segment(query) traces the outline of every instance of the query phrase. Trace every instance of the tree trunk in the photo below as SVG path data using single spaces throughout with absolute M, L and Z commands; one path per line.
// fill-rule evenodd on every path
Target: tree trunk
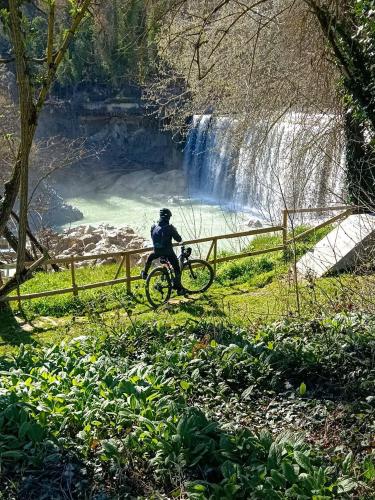
M 3 232 L 4 236 L 13 250 L 17 253 L 18 251 L 18 241 L 11 230 L 6 225 Z M 27 249 L 25 255 L 27 260 L 31 262 L 35 261 L 34 260 L 33 257 L 30 252 L 29 253 Z
M 20 143 L 11 179 L 5 186 L 4 196 L 0 204 L 0 235 L 4 232 L 19 192 L 20 197 L 20 203 L 18 245 L 16 275 L 13 279 L 0 289 L 0 301 L 6 296 L 17 283 L 21 283 L 30 277 L 35 268 L 34 264 L 26 271 L 24 267 L 26 252 L 26 240 L 28 228 L 27 216 L 28 208 L 28 181 L 29 157 L 37 125 L 37 118 L 43 107 L 57 70 L 92 1 L 93 0 L 83 0 L 73 17 L 71 25 L 65 33 L 59 49 L 54 53 L 55 2 L 51 2 L 48 21 L 47 57 L 46 72 L 41 84 L 40 91 L 35 103 L 33 98 L 34 90 L 31 79 L 32 69 L 28 61 L 21 8 L 23 3 L 18 0 L 10 0 L 0 5 L 9 14 L 9 28 L 15 62 L 19 95 L 19 102 L 21 129 Z
M 363 126 L 356 118 L 352 112 L 348 111 L 345 119 L 346 149 L 346 183 L 350 202 L 366 211 L 375 211 L 375 169 L 374 154 L 372 150 L 371 145 L 366 142 Z
M 19 170 L 20 192 L 20 208 L 19 215 L 20 221 L 19 225 L 16 276 L 20 277 L 24 267 L 26 252 L 27 222 L 28 202 L 28 169 L 29 157 L 36 128 L 37 120 L 36 110 L 34 104 L 32 86 L 30 79 L 30 73 L 28 65 L 25 39 L 22 27 L 22 14 L 18 0 L 9 0 L 9 13 L 11 37 L 15 58 L 15 62 L 19 95 L 19 103 L 21 127 L 21 137 L 17 161 L 15 168 Z
M 15 276 L 13 277 L 2 287 L 0 297 L 0 304 L 5 301 L 7 295 L 18 288 L 20 285 L 32 277 L 33 273 L 42 266 L 44 262 L 48 257 L 44 255 L 30 266 L 31 267 L 27 269 L 23 269 L 19 277 Z
M 4 190 L 4 195 L 0 203 L 0 235 L 3 234 L 4 229 L 8 222 L 14 205 L 18 195 L 20 178 L 20 170 L 18 166 L 18 161 L 17 159 L 13 172 L 12 177 L 9 182 L 5 183 Z

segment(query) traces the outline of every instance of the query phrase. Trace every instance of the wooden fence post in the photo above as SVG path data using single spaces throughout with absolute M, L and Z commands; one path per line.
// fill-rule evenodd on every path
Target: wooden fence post
M 73 291 L 73 296 L 78 296 L 78 291 L 76 282 L 75 269 L 75 262 L 73 257 L 70 262 L 71 274 L 72 285 Z
M 131 279 L 130 281 L 131 274 L 130 257 L 131 256 L 127 253 L 125 257 L 126 278 L 127 280 L 127 293 L 131 293 Z
M 206 259 L 208 261 L 211 255 L 214 245 L 214 240 L 212 240 L 212 242 L 210 246 L 209 250 L 207 254 Z
M 22 302 L 21 300 L 20 287 L 18 283 L 17 288 L 17 299 L 19 310 L 22 311 Z
M 288 237 L 287 239 L 288 231 L 288 211 L 289 210 L 285 209 L 282 211 L 283 217 L 282 223 L 283 231 L 282 229 L 283 244 L 285 251 L 287 248 L 287 243 Z
M 213 249 L 213 257 L 214 263 L 213 262 L 214 273 L 216 277 L 217 261 L 216 263 L 217 257 L 217 241 L 216 237 L 213 241 L 214 244 Z
M 122 256 L 119 266 L 115 275 L 115 278 L 113 279 L 117 279 L 120 274 L 122 268 L 125 262 L 126 258 L 126 254 Z

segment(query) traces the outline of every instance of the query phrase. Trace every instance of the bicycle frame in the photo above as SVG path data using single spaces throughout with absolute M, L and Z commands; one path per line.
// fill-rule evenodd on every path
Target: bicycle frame
M 198 293 L 206 291 L 212 283 L 214 278 L 214 272 L 212 266 L 207 262 L 201 259 L 190 259 L 191 252 L 191 248 L 185 249 L 185 245 L 181 245 L 181 254 L 177 257 L 178 265 L 181 270 L 181 282 L 176 283 L 176 275 L 172 265 L 167 256 L 160 256 L 159 260 L 162 267 L 156 267 L 151 273 L 147 279 L 146 284 L 146 293 L 149 303 L 154 307 L 167 302 L 171 295 L 172 290 L 177 288 L 185 293 Z M 152 286 L 151 282 L 159 273 L 161 276 L 160 284 L 156 281 Z M 195 267 L 203 269 L 203 284 L 202 281 L 200 271 L 196 272 Z M 153 297 L 152 294 L 153 289 L 160 293 L 161 295 Z M 165 297 L 164 296 L 164 289 L 167 289 Z
M 189 259 L 191 252 L 187 256 L 186 254 L 184 245 L 181 246 L 181 251 L 178 257 L 179 265 L 181 271 L 182 271 L 184 263 L 189 261 Z M 160 257 L 160 262 L 162 266 L 166 267 L 172 278 L 174 278 L 175 277 L 173 268 L 167 257 Z

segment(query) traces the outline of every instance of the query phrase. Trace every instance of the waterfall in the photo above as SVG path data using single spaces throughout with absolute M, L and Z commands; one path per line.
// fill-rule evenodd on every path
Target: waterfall
M 268 218 L 274 218 L 285 205 L 311 207 L 342 201 L 343 144 L 341 131 L 337 127 L 334 117 L 329 115 L 308 115 L 300 113 L 290 113 L 281 120 L 274 124 L 263 123 L 247 127 L 238 119 L 230 117 L 213 117 L 209 115 L 195 115 L 185 149 L 184 167 L 189 182 L 190 194 L 194 197 L 205 199 L 234 208 L 255 210 Z

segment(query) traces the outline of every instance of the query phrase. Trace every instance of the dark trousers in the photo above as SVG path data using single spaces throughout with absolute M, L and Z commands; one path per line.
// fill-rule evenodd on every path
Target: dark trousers
M 167 258 L 173 268 L 175 275 L 176 280 L 175 284 L 176 288 L 181 286 L 181 272 L 179 262 L 177 257 L 173 249 L 154 249 L 154 252 L 149 255 L 145 265 L 145 271 L 147 274 L 153 261 L 154 260 L 163 257 Z

